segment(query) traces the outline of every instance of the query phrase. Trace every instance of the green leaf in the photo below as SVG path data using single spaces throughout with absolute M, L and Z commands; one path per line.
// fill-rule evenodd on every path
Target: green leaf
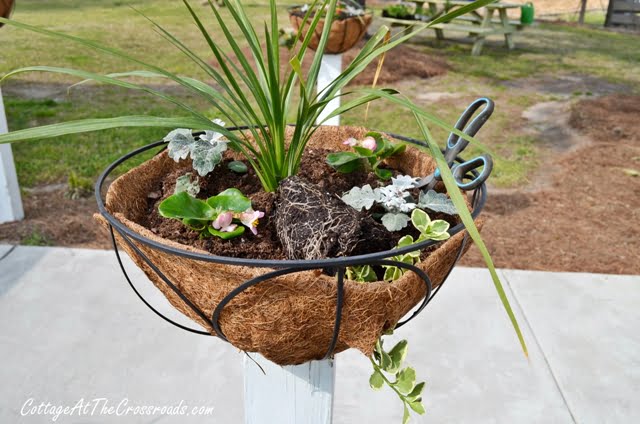
M 384 371 L 388 371 L 393 365 L 391 358 L 388 353 L 384 350 L 383 349 L 380 351 L 381 357 L 380 366 Z
M 327 155 L 326 162 L 330 167 L 336 168 L 354 161 L 358 161 L 360 164 L 361 156 L 356 153 L 352 152 L 335 152 Z
M 361 270 L 359 274 L 359 280 L 366 282 L 374 282 L 378 280 L 378 278 L 375 272 L 372 267 L 368 265 L 363 265 Z
M 403 236 L 398 242 L 396 247 L 398 248 L 410 246 L 410 245 L 414 244 L 414 240 L 412 236 L 410 235 L 405 235 L 407 236 Z
M 32 66 L 14 70 L 4 75 L 0 81 L 17 74 L 27 72 L 46 72 L 64 74 L 74 76 L 112 85 L 123 87 L 129 89 L 144 91 L 157 97 L 164 99 L 189 112 L 194 116 L 197 116 L 205 121 L 207 118 L 189 106 L 166 94 L 160 91 L 154 90 L 147 87 L 120 80 L 107 75 L 101 75 L 81 70 L 66 68 L 43 66 Z
M 346 270 L 347 278 L 355 281 L 362 282 L 374 282 L 378 279 L 376 274 L 372 267 L 368 265 L 359 266 L 349 267 Z
M 374 152 L 366 148 L 359 146 L 353 146 L 352 148 L 356 153 L 362 157 L 367 158 L 371 158 L 375 157 Z
M 228 164 L 228 168 L 232 171 L 239 174 L 243 174 L 247 172 L 248 170 L 246 164 L 241 161 L 233 161 Z
M 416 115 L 421 119 L 425 119 L 444 129 L 448 132 L 453 133 L 472 143 L 484 152 L 491 153 L 490 149 L 481 143 L 475 138 L 454 127 L 435 115 L 424 110 L 419 107 L 406 97 L 392 94 L 385 90 L 366 88 L 362 88 L 354 91 L 364 93 L 366 97 L 374 97 L 377 99 L 384 99 L 390 102 L 401 106 L 412 112 L 416 117 Z M 412 146 L 427 150 L 426 148 L 412 145 Z M 432 141 L 437 147 L 437 142 Z M 331 114 L 337 113 L 337 110 Z M 428 148 L 431 149 L 431 144 Z
M 441 170 L 441 176 L 449 194 L 469 235 L 477 246 L 486 263 L 493 281 L 496 290 L 520 342 L 523 351 L 526 357 L 528 357 L 528 350 L 522 333 L 500 280 L 497 274 L 493 261 L 469 211 L 466 203 L 451 172 L 442 152 L 418 113 L 414 111 L 414 116 L 427 142 L 428 148 L 417 146 L 419 149 L 430 151 L 438 166 Z
M 182 192 L 168 197 L 168 198 L 161 202 L 158 209 L 161 216 L 167 218 L 182 219 L 205 220 L 212 220 L 215 215 L 215 210 L 205 202 L 191 196 L 186 192 Z
M 9 143 L 13 143 L 21 141 L 59 137 L 63 135 L 95 131 L 114 128 L 135 127 L 165 127 L 169 128 L 184 127 L 201 127 L 205 124 L 201 120 L 189 117 L 177 118 L 168 118 L 149 116 L 122 116 L 114 118 L 92 119 L 65 122 L 10 132 L 6 134 L 0 134 L 0 144 Z
M 422 405 L 421 401 L 415 400 L 417 401 L 410 402 L 409 405 L 412 410 L 421 415 L 423 415 L 425 412 L 424 406 Z
M 421 382 L 416 385 L 415 386 L 411 392 L 407 395 L 407 397 L 410 401 L 414 401 L 418 399 L 421 395 L 425 386 L 425 382 Z
M 476 0 L 466 5 L 465 5 L 446 14 L 428 23 L 429 27 L 440 23 L 452 21 L 455 18 L 497 1 L 498 0 Z
M 230 188 L 217 195 L 207 199 L 207 204 L 216 211 L 224 211 L 243 212 L 251 208 L 251 200 L 244 196 L 241 191 L 235 188 Z
M 397 378 L 395 385 L 398 390 L 405 395 L 409 393 L 413 390 L 415 384 L 416 374 L 414 368 L 408 367 L 398 373 L 396 378 Z
M 448 231 L 450 224 L 447 222 L 443 220 L 435 220 L 433 221 L 432 221 L 429 227 L 430 232 L 441 234 L 441 233 L 445 233 Z
M 404 144 L 399 144 L 401 143 L 395 144 L 394 142 L 393 147 L 393 148 L 389 156 L 390 157 L 400 154 L 406 151 L 406 147 L 408 147 Z
M 408 344 L 407 340 L 402 340 L 395 345 L 389 352 L 389 356 L 390 356 L 393 364 L 394 370 L 393 372 L 397 371 L 401 366 L 406 357 L 408 349 Z
M 400 278 L 403 274 L 403 270 L 397 267 L 393 266 L 384 266 L 385 270 L 385 273 L 383 279 L 386 281 L 394 281 Z
M 431 221 L 427 213 L 419 209 L 414 209 L 411 215 L 411 219 L 412 223 L 416 229 L 422 233 L 426 233 L 431 222 Z
M 384 384 L 384 380 L 382 375 L 378 370 L 374 370 L 374 371 L 369 380 L 370 387 L 375 390 L 377 390 L 381 389 Z
M 196 231 L 201 231 L 205 229 L 209 221 L 205 220 L 187 219 L 183 219 L 182 221 L 184 225 Z
M 404 406 L 404 410 L 403 415 L 402 424 L 406 424 L 409 422 L 410 416 L 410 412 L 408 408 L 406 403 L 404 403 L 403 406 Z
M 391 178 L 393 174 L 390 170 L 377 167 L 376 167 L 374 171 L 378 178 L 382 180 L 387 180 Z
M 226 240 L 237 237 L 241 235 L 245 232 L 245 227 L 241 225 L 238 225 L 235 230 L 234 230 L 230 232 L 222 232 L 217 230 L 210 226 L 208 228 L 209 233 L 222 239 Z

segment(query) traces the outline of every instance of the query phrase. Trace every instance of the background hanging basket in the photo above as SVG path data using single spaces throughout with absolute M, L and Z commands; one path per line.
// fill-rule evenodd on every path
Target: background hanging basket
M 0 17 L 7 18 L 9 18 L 12 12 L 15 5 L 15 1 L 13 0 L 0 0 Z M 0 27 L 4 26 L 2 25 L 4 24 L 0 23 Z
M 364 15 L 360 16 L 334 20 L 324 53 L 329 54 L 340 54 L 354 47 L 363 37 L 372 21 L 372 13 L 367 11 Z M 301 31 L 304 13 L 302 16 L 293 9 L 290 12 L 290 20 L 296 31 L 301 32 L 305 34 L 310 25 L 309 19 Z M 325 22 L 321 19 L 315 29 L 314 34 L 310 41 L 309 47 L 313 50 L 316 51 L 321 37 Z
M 104 226 L 117 224 L 116 241 L 162 292 L 172 305 L 214 334 L 211 316 L 222 299 L 245 282 L 274 270 L 250 265 L 252 260 L 245 260 L 245 266 L 207 262 L 196 259 L 197 254 L 212 257 L 209 253 L 159 237 L 140 224 L 145 221 L 147 214 L 147 196 L 165 175 L 177 169 L 191 170 L 189 161 L 174 162 L 165 151 L 116 179 L 107 190 L 105 216 L 95 215 Z M 240 293 L 223 308 L 218 320 L 221 330 L 228 341 L 238 348 L 250 352 L 258 352 L 279 365 L 297 364 L 324 357 L 332 343 L 336 316 L 337 279 L 322 272 L 322 264 L 316 269 L 299 271 L 269 279 Z M 427 291 L 425 281 L 413 272 L 408 272 L 401 278 L 393 282 L 360 283 L 345 280 L 341 323 L 333 352 L 339 352 L 348 348 L 356 348 L 368 355 L 372 353 L 376 340 L 386 330 L 393 328 L 400 319 L 425 298 Z M 442 283 L 465 248 L 464 231 L 460 232 L 441 244 L 417 267 L 426 272 L 434 288 Z M 318 128 L 308 146 L 340 150 L 347 149 L 341 142 L 350 137 L 361 139 L 369 130 L 359 127 L 324 127 Z M 415 148 L 410 148 L 393 161 L 392 165 L 406 174 L 417 176 L 429 175 L 435 168 L 433 160 Z M 175 284 L 184 299 L 167 285 L 152 266 Z M 193 304 L 202 314 L 195 311 L 186 301 Z M 124 238 L 125 232 L 136 236 Z M 173 249 L 180 249 L 181 254 L 177 255 Z

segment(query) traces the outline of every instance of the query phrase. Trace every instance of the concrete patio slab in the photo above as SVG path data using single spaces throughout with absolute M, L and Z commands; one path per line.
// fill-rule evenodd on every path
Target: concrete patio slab
M 211 337 L 194 335 L 174 328 L 157 317 L 142 304 L 128 286 L 120 272 L 113 252 L 76 249 L 19 247 L 0 263 L 0 361 L 4 364 L 0 369 L 0 423 L 51 423 L 51 416 L 20 416 L 23 405 L 30 399 L 34 399 L 34 406 L 46 401 L 56 405 L 74 406 L 79 400 L 107 399 L 110 405 L 117 405 L 127 399 L 130 406 L 152 405 L 165 406 L 206 406 L 216 408 L 209 416 L 123 416 L 107 415 L 60 417 L 58 423 L 196 423 L 209 422 L 234 423 L 242 421 L 242 354 L 229 345 Z M 164 299 L 140 272 L 131 266 L 133 276 L 150 301 L 176 316 Z
M 425 401 L 426 414 L 411 421 L 417 423 L 573 423 L 570 414 L 537 346 L 519 311 L 516 311 L 530 351 L 530 362 L 524 357 L 516 336 L 496 294 L 488 271 L 482 269 L 456 268 L 442 290 L 420 316 L 397 332 L 392 338 L 396 341 L 403 337 L 410 342 L 407 363 L 415 367 L 418 377 L 426 380 Z M 358 418 L 357 422 L 378 423 L 402 423 L 402 404 L 388 388 L 375 393 L 363 385 L 371 371 L 371 366 L 352 351 L 338 357 L 337 372 L 339 377 L 350 376 L 340 382 L 336 391 L 336 414 L 344 410 L 351 419 Z M 336 416 L 336 423 L 356 422 Z
M 10 252 L 13 247 L 13 246 L 10 245 L 0 244 L 0 259 L 2 259 L 6 254 Z
M 639 322 L 635 309 L 640 296 L 639 277 L 594 276 L 597 289 L 576 297 L 579 283 L 588 279 L 571 274 L 502 272 L 515 287 L 515 293 L 506 287 L 530 348 L 530 361 L 525 360 L 486 270 L 458 268 L 426 311 L 388 340 L 409 339 L 408 362 L 427 383 L 425 395 L 426 416 L 412 418 L 413 423 L 511 423 L 633 422 L 640 412 L 640 405 L 630 404 L 638 395 L 637 335 L 631 331 Z M 81 249 L 18 247 L 0 262 L 0 362 L 0 422 L 51 423 L 51 415 L 20 415 L 26 402 L 31 398 L 35 407 L 42 402 L 72 407 L 82 400 L 106 399 L 113 407 L 127 399 L 130 406 L 197 406 L 214 407 L 209 415 L 182 416 L 168 415 L 90 415 L 59 417 L 58 423 L 241 423 L 243 419 L 242 380 L 242 353 L 215 338 L 190 334 L 169 325 L 153 314 L 135 296 L 120 273 L 113 252 Z M 400 423 L 402 406 L 387 388 L 375 393 L 368 386 L 370 363 L 357 351 L 338 354 L 334 423 Z M 187 325 L 194 325 L 174 311 L 142 274 L 125 258 L 134 281 L 150 302 L 171 317 Z M 594 380 L 605 390 L 601 394 L 602 409 L 589 404 L 594 394 Z M 606 402 L 616 409 L 607 418 L 602 416 Z M 597 329 L 597 337 L 585 329 L 590 325 Z M 554 285 L 554 296 L 542 296 Z M 577 362 L 589 354 L 591 362 Z
M 519 301 L 575 418 L 578 423 L 640 423 L 640 278 L 632 276 L 616 276 L 592 274 L 515 271 L 505 271 L 504 273 Z

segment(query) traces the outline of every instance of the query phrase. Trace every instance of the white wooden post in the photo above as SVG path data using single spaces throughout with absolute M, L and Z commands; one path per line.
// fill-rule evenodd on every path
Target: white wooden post
M 332 418 L 335 372 L 335 360 L 331 359 L 311 362 L 295 366 L 279 366 L 257 354 L 251 354 L 253 359 L 263 368 L 264 372 L 247 356 L 244 360 L 244 400 L 245 424 L 332 424 Z M 324 55 L 318 77 L 318 91 L 322 90 L 341 73 L 342 55 Z M 319 118 L 319 122 L 341 104 L 338 97 L 329 103 Z M 337 116 L 327 121 L 324 125 L 339 125 L 341 119 Z
M 342 62 L 342 54 L 334 55 L 329 55 L 327 54 L 323 56 L 318 77 L 318 93 L 322 90 L 341 74 L 342 70 L 341 68 Z M 327 106 L 321 114 L 318 120 L 319 123 L 332 112 L 340 106 L 340 99 L 339 97 L 332 100 Z M 324 125 L 333 125 L 335 126 L 340 125 L 340 119 L 338 115 L 325 122 Z
M 244 397 L 245 424 L 331 424 L 332 420 L 335 367 L 333 360 L 312 361 L 301 365 L 293 366 L 279 366 L 257 354 L 251 354 L 252 358 L 264 369 L 264 373 L 249 357 L 244 358 Z
M 0 224 L 6 222 L 21 220 L 24 216 L 20 193 L 11 147 L 9 144 L 0 144 Z M 0 134 L 7 133 L 8 129 L 2 95 L 0 90 Z

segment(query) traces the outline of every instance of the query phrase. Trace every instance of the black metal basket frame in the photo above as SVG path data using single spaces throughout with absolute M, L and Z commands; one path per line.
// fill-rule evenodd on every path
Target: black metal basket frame
M 107 211 L 101 194 L 106 180 L 116 168 L 131 158 L 155 148 L 162 147 L 159 153 L 166 149 L 167 141 L 158 141 L 139 148 L 128 153 L 115 161 L 105 169 L 98 179 L 95 186 L 95 194 L 99 212 L 108 221 L 111 238 L 118 263 L 129 285 L 144 304 L 162 319 L 179 328 L 196 334 L 212 336 L 210 332 L 188 327 L 172 320 L 160 312 L 147 301 L 136 288 L 128 274 L 121 257 L 115 235 L 116 232 L 121 238 L 177 296 L 205 322 L 211 325 L 216 336 L 228 342 L 219 323 L 220 315 L 224 308 L 228 304 L 239 294 L 256 285 L 277 277 L 298 272 L 313 270 L 332 270 L 337 277 L 336 294 L 336 310 L 333 335 L 325 357 L 331 357 L 337 344 L 341 325 L 344 299 L 344 280 L 347 267 L 363 265 L 390 265 L 414 272 L 425 283 L 426 293 L 422 302 L 409 317 L 397 323 L 395 328 L 401 327 L 420 314 L 442 287 L 464 251 L 468 238 L 466 231 L 455 260 L 440 285 L 434 291 L 430 279 L 426 273 L 416 266 L 400 262 L 389 258 L 434 246 L 441 241 L 429 240 L 401 248 L 355 256 L 312 260 L 281 260 L 237 258 L 194 252 L 176 248 L 154 241 L 130 229 Z M 264 274 L 242 283 L 223 298 L 209 317 L 192 302 L 149 258 L 132 240 L 153 249 L 198 261 L 231 265 L 272 269 Z M 474 219 L 479 215 L 486 201 L 487 191 L 486 184 L 484 183 L 473 191 L 471 204 L 472 208 L 471 214 Z M 408 137 L 387 133 L 390 137 L 426 148 L 425 143 Z M 448 233 L 452 236 L 464 230 L 464 224 L 460 223 L 450 229 Z M 477 177 L 478 173 L 474 170 L 469 173 L 468 178 Z M 243 126 L 228 130 L 243 130 Z M 455 161 L 461 163 L 465 161 L 459 157 Z

